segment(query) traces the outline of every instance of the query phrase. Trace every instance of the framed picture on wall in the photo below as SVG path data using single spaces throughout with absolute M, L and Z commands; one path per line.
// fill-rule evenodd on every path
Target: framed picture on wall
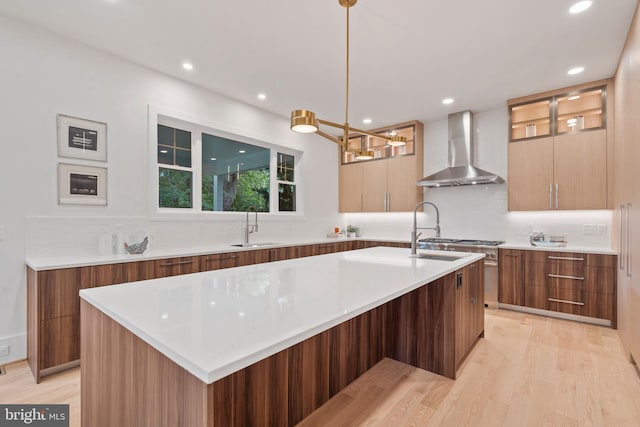
M 58 138 L 58 156 L 99 161 L 107 161 L 107 124 L 58 114 L 57 118 Z
M 91 205 L 107 205 L 107 168 L 77 165 L 72 164 L 58 163 L 58 200 L 59 204 Z

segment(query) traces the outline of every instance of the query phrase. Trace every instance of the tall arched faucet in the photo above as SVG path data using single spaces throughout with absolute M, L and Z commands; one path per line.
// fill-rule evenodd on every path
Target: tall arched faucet
M 258 231 L 258 223 L 257 208 L 254 206 L 249 206 L 246 211 L 246 222 L 245 229 L 244 244 L 248 244 L 249 242 L 249 233 L 253 233 Z M 249 224 L 249 212 L 251 211 L 255 212 L 255 217 L 254 224 Z
M 434 203 L 426 201 L 422 201 L 417 204 L 414 210 L 413 215 L 413 228 L 411 234 L 411 255 L 416 255 L 417 243 L 417 239 L 422 233 L 417 234 L 417 229 L 431 229 L 436 231 L 436 237 L 440 237 L 440 224 L 439 211 L 437 207 Z M 435 209 L 436 215 L 436 227 L 417 227 L 417 210 L 422 206 L 427 204 L 430 205 Z

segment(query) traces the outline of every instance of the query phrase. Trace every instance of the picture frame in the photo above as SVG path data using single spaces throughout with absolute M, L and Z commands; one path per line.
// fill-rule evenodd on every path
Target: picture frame
M 57 119 L 58 156 L 72 158 L 106 162 L 107 160 L 107 124 L 89 120 L 58 114 Z
M 98 167 L 59 163 L 58 166 L 58 200 L 59 204 L 84 205 L 107 205 L 107 167 Z

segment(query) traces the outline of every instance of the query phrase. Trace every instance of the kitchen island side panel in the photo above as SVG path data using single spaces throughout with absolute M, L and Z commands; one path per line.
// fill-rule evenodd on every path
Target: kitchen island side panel
M 212 406 L 208 405 L 207 386 L 187 371 L 176 364 L 90 304 L 81 300 L 81 353 L 83 357 L 81 367 L 81 412 L 82 426 L 95 427 L 188 426 L 200 427 L 212 425 Z

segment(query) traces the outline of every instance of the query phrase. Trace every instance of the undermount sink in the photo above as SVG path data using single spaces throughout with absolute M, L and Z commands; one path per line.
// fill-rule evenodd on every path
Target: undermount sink
M 278 245 L 281 243 L 269 242 L 263 242 L 259 243 L 251 243 L 233 244 L 229 246 L 240 247 L 254 247 L 271 246 Z
M 437 254 L 415 254 L 417 255 L 412 255 L 409 257 L 413 258 L 426 259 L 430 260 L 447 261 L 456 261 L 468 255 L 449 255 L 441 254 L 443 255 Z

